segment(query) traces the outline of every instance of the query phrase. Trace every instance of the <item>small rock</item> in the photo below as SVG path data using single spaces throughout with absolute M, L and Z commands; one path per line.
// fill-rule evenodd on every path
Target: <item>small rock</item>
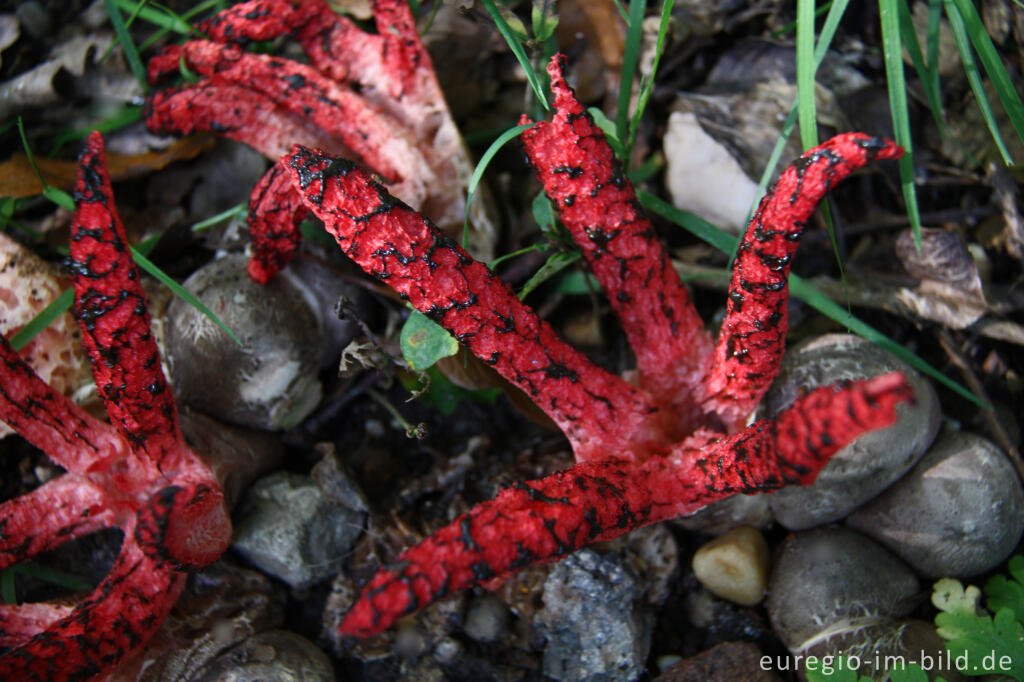
M 733 682 L 740 680 L 747 682 L 778 682 L 778 676 L 764 669 L 761 663 L 762 652 L 755 644 L 748 642 L 724 642 L 706 651 L 678 662 L 667 668 L 654 682 Z
M 266 287 L 251 280 L 245 270 L 247 259 L 240 255 L 230 255 L 203 265 L 184 282 L 184 286 L 220 318 L 243 341 L 241 347 L 204 314 L 180 298 L 174 298 L 169 307 L 165 332 L 172 385 L 180 401 L 220 419 L 252 428 L 271 430 L 291 428 L 307 416 L 320 402 L 321 385 L 317 377 L 321 352 L 316 318 L 304 293 L 284 277 L 275 277 Z
M 190 679 L 196 682 L 259 682 L 267 680 L 278 682 L 333 682 L 336 678 L 330 659 L 310 641 L 292 632 L 281 630 L 274 630 L 250 637 L 206 666 L 204 670 Z
M 366 515 L 328 501 L 311 477 L 282 471 L 258 480 L 246 494 L 236 515 L 236 527 L 233 548 L 253 564 L 297 589 L 306 588 L 339 571 L 345 556 L 361 532 Z
M 502 601 L 492 594 L 485 594 L 472 600 L 466 615 L 464 626 L 464 630 L 471 639 L 480 642 L 492 642 L 500 639 L 507 630 L 510 616 L 509 609 Z
M 813 485 L 785 487 L 770 496 L 770 504 L 776 520 L 790 530 L 801 530 L 840 519 L 880 493 L 910 469 L 924 453 L 938 432 L 941 416 L 937 395 L 929 382 L 898 358 L 860 337 L 842 334 L 829 334 L 797 345 L 786 354 L 779 374 L 766 396 L 763 404 L 768 416 L 774 416 L 789 406 L 802 391 L 844 380 L 861 379 L 896 370 L 903 372 L 914 390 L 916 401 L 914 405 L 902 404 L 897 407 L 898 421 L 892 426 L 865 434 L 835 454 L 821 472 Z
M 714 536 L 722 535 L 735 528 L 746 526 L 762 529 L 769 527 L 773 521 L 768 494 L 761 493 L 752 495 L 738 494 L 714 502 L 687 516 L 674 519 L 672 523 L 687 530 L 698 531 Z
M 887 547 L 924 575 L 931 577 L 977 575 L 997 566 L 1013 552 L 1024 531 L 1024 490 L 1010 461 L 996 445 L 981 437 L 966 432 L 942 436 L 906 476 L 848 518 L 847 524 Z
M 718 596 L 743 606 L 753 606 L 762 600 L 767 586 L 770 561 L 768 546 L 760 532 L 751 527 L 741 527 L 709 542 L 696 551 L 692 561 L 694 574 L 702 585 Z
M 650 646 L 653 621 L 651 614 L 636 606 L 641 589 L 617 554 L 601 555 L 589 548 L 574 553 L 556 565 L 544 585 L 544 608 L 538 615 L 537 623 L 547 638 L 543 659 L 544 674 L 557 680 L 600 680 L 604 681 L 635 680 L 643 673 Z
M 827 527 L 794 534 L 785 541 L 773 567 L 766 606 L 773 627 L 785 645 L 795 652 L 827 637 L 826 633 L 841 633 L 907 615 L 915 605 L 912 599 L 918 592 L 918 579 L 907 566 L 881 546 L 853 531 L 842 527 Z

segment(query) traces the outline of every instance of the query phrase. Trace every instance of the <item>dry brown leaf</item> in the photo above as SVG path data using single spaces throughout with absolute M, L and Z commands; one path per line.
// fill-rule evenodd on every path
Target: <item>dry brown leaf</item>
M 895 249 L 908 273 L 919 281 L 915 287 L 901 287 L 896 294 L 897 299 L 917 316 L 939 322 L 953 329 L 964 329 L 980 319 L 989 309 L 982 290 L 982 282 L 976 265 L 966 245 L 958 234 L 944 230 L 924 228 L 921 232 L 921 250 L 916 250 L 910 230 L 903 231 L 897 239 Z
M 122 155 L 111 153 L 107 155 L 107 166 L 113 181 L 139 176 L 160 169 L 175 161 L 192 159 L 215 145 L 214 137 L 206 135 L 197 135 L 177 140 L 164 150 L 134 155 Z M 31 166 L 25 154 L 16 154 L 0 165 L 0 196 L 20 198 L 38 195 L 43 192 L 43 187 Z M 78 162 L 70 160 L 57 160 L 36 157 L 36 161 L 40 171 L 47 183 L 53 186 L 66 189 L 74 185 Z

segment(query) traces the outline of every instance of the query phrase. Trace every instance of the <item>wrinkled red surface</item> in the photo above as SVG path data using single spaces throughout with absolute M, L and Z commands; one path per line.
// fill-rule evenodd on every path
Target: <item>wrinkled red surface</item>
M 341 633 L 366 636 L 382 631 L 400 617 L 456 590 L 499 578 L 529 563 L 551 561 L 591 542 L 610 539 L 641 526 L 682 514 L 726 496 L 812 482 L 833 453 L 861 434 L 896 421 L 895 404 L 914 398 L 900 373 L 814 390 L 774 419 L 743 426 L 779 369 L 786 333 L 786 276 L 800 234 L 820 198 L 836 182 L 874 158 L 895 158 L 901 152 L 893 143 L 854 132 L 839 136 L 808 152 L 785 172 L 759 208 L 741 244 L 729 293 L 727 316 L 714 347 L 604 137 L 565 84 L 557 55 L 548 68 L 556 97 L 554 118 L 523 133 L 525 149 L 546 191 L 616 310 L 637 359 L 640 387 L 634 387 L 599 368 L 565 344 L 488 269 L 471 258 L 423 217 L 390 195 L 381 183 L 351 162 L 297 146 L 261 186 L 281 184 L 282 168 L 288 168 L 306 209 L 320 218 L 345 252 L 366 271 L 386 283 L 526 393 L 561 427 L 571 443 L 578 464 L 548 478 L 516 485 L 477 507 L 399 556 L 397 568 L 381 569 L 342 622 Z M 265 277 L 279 260 L 257 232 L 252 273 Z M 254 198 L 250 211 L 258 220 L 287 189 L 281 188 Z
M 143 291 L 113 200 L 101 136 L 93 132 L 81 157 L 72 226 L 71 267 L 75 296 L 75 313 L 111 425 L 93 418 L 41 381 L 4 340 L 0 341 L 0 418 L 68 471 L 31 492 L 0 504 L 0 569 L 102 528 L 117 527 L 125 533 L 121 553 L 108 575 L 92 593 L 72 609 L 9 605 L 0 606 L 0 641 L 13 648 L 0 657 L 0 680 L 84 680 L 111 669 L 145 643 L 161 624 L 184 585 L 184 568 L 208 564 L 223 552 L 230 539 L 230 525 L 217 481 L 203 462 L 187 448 L 178 429 L 177 413 L 150 330 Z

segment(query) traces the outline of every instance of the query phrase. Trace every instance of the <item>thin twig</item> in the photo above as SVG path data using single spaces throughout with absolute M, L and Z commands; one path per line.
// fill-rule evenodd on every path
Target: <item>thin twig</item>
M 937 339 L 951 361 L 960 371 L 966 384 L 971 391 L 988 403 L 992 404 L 980 380 L 969 364 L 957 349 L 953 338 L 947 330 L 942 328 L 936 328 Z M 1024 482 L 1024 461 L 1019 450 L 1009 437 L 993 409 L 982 411 L 985 421 L 991 434 L 997 442 L 1009 456 L 1020 478 Z

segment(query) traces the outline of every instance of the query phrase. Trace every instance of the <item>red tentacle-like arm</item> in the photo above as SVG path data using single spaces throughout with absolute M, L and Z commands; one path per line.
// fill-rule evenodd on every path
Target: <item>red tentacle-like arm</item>
M 113 204 L 113 194 L 106 168 L 102 137 L 95 131 L 89 138 L 80 162 L 76 192 L 76 210 L 73 218 L 70 264 L 75 295 L 75 315 L 83 331 L 83 342 L 91 360 L 96 385 L 113 425 L 136 447 L 144 451 L 158 467 L 167 455 L 177 455 L 184 443 L 178 427 L 177 410 L 171 391 L 162 372 L 157 344 L 151 333 L 144 295 L 121 222 Z
M 568 345 L 485 266 L 475 261 L 422 216 L 387 193 L 383 186 L 351 162 L 298 147 L 292 157 L 282 160 L 291 168 L 305 203 L 335 237 L 343 251 L 370 274 L 390 285 L 417 309 L 452 332 L 472 352 L 528 394 L 566 432 L 578 459 L 584 460 L 610 452 L 644 453 L 653 445 L 664 445 L 664 435 L 657 426 L 659 415 L 649 396 L 596 366 Z M 255 266 L 269 271 L 269 263 Z
M 677 405 L 676 411 L 688 410 L 711 355 L 712 343 L 675 270 L 605 138 L 562 77 L 563 63 L 556 57 L 548 66 L 556 111 L 552 121 L 539 123 L 522 134 L 527 155 L 546 191 L 617 314 L 636 357 L 642 385 L 654 395 L 673 401 L 690 401 L 690 405 Z
M 782 173 L 772 190 L 763 198 L 743 236 L 734 265 L 727 303 L 727 310 L 714 353 L 714 365 L 702 388 L 705 409 L 716 413 L 731 425 L 742 424 L 761 399 L 778 373 L 785 347 L 785 337 L 788 326 L 788 278 L 791 260 L 807 221 L 829 189 L 871 160 L 899 158 L 903 151 L 891 141 L 858 133 L 847 133 L 833 138 L 808 151 Z
M 699 450 L 684 450 L 638 463 L 618 459 L 584 462 L 541 480 L 521 483 L 503 491 L 493 500 L 481 504 L 399 556 L 394 568 L 384 568 L 373 577 L 341 625 L 341 633 L 368 637 L 387 628 L 399 618 L 457 590 L 509 574 L 528 564 L 558 559 L 590 543 L 609 540 L 642 526 L 690 512 L 731 494 L 773 490 L 788 484 L 812 482 L 831 456 L 859 434 L 894 423 L 897 403 L 912 399 L 911 391 L 901 374 L 887 374 L 868 380 L 820 388 L 798 399 L 793 406 L 775 418 L 756 423 L 738 434 L 710 443 Z

